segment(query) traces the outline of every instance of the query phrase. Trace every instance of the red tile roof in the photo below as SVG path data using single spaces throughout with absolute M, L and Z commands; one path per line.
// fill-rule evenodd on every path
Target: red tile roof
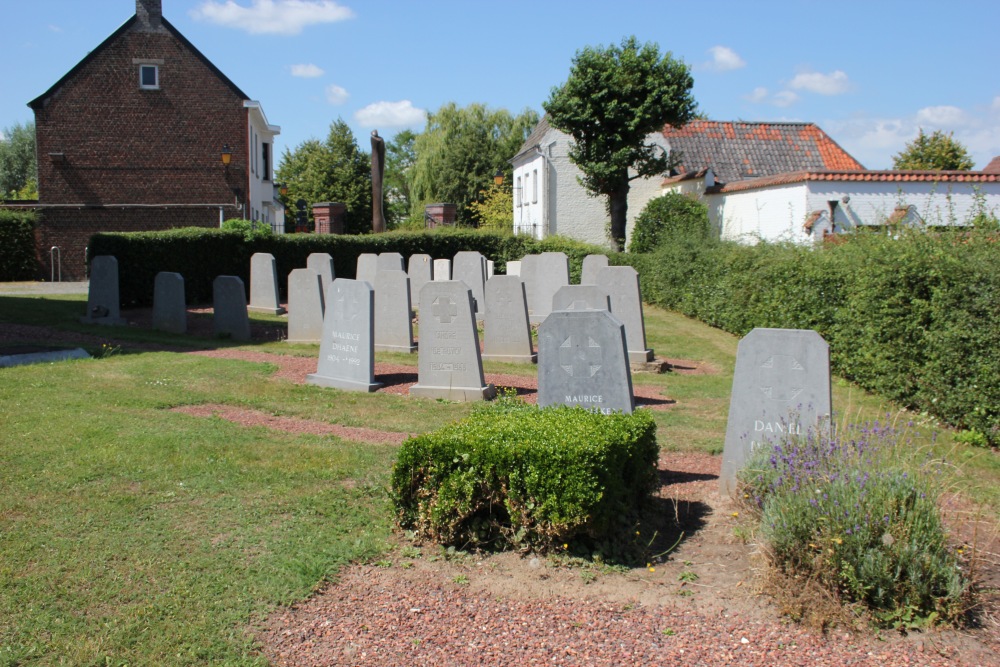
M 993 158 L 989 164 L 982 170 L 985 173 L 1000 173 L 1000 156 L 998 156 Z
M 779 174 L 772 176 L 727 183 L 716 191 L 728 193 L 778 185 L 783 185 L 811 181 L 858 181 L 881 182 L 915 182 L 974 183 L 1000 182 L 1000 173 L 960 171 L 856 171 L 831 170 L 827 171 L 801 171 Z

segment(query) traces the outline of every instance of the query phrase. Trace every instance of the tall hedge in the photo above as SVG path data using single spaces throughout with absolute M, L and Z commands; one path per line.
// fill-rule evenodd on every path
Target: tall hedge
M 35 255 L 34 236 L 35 224 L 37 219 L 34 212 L 7 210 L 0 210 L 0 282 L 31 280 L 36 277 L 38 266 Z

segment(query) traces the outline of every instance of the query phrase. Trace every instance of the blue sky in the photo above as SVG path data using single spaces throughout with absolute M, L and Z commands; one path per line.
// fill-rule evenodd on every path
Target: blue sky
M 1000 1 L 976 0 L 951 3 L 889 0 L 691 2 L 608 0 L 501 2 L 453 0 L 162 0 L 164 16 L 247 94 L 261 103 L 270 123 L 281 126 L 278 154 L 310 138 L 324 138 L 331 122 L 340 116 L 351 126 L 363 149 L 372 128 L 389 138 L 401 128 L 423 129 L 425 113 L 452 101 L 462 105 L 479 102 L 517 112 L 528 107 L 540 111 L 552 88 L 566 79 L 574 52 L 585 46 L 617 43 L 630 34 L 655 43 L 692 67 L 699 110 L 714 120 L 813 121 L 869 169 L 890 169 L 893 157 L 923 129 L 950 132 L 969 149 L 978 170 L 1000 153 L 1000 79 L 995 64 Z M 27 102 L 40 95 L 135 12 L 135 0 L 0 0 L 5 31 L 0 43 L 0 129 L 33 120 Z

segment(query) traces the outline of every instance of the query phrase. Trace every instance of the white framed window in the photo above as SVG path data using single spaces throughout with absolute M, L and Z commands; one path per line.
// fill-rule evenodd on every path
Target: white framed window
M 154 90 L 159 88 L 159 79 L 158 66 L 150 64 L 143 64 L 139 66 L 139 83 L 141 89 Z
M 538 199 L 538 170 L 534 169 L 532 176 L 532 203 L 537 203 Z
M 522 204 L 522 193 L 521 178 L 519 175 L 516 179 L 515 192 L 516 193 L 515 200 L 515 205 L 519 208 Z

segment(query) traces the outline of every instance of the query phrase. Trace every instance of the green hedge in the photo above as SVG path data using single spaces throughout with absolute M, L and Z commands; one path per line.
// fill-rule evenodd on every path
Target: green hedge
M 447 229 L 424 232 L 390 232 L 382 234 L 350 235 L 288 234 L 246 239 L 240 231 L 194 228 L 158 232 L 128 233 L 100 233 L 90 237 L 89 258 L 100 255 L 112 255 L 118 258 L 121 302 L 124 307 L 148 306 L 152 304 L 155 274 L 161 271 L 177 272 L 184 276 L 188 303 L 209 303 L 212 299 L 212 283 L 217 275 L 233 275 L 241 277 L 249 290 L 250 257 L 257 252 L 271 253 L 275 258 L 281 290 L 285 289 L 285 278 L 293 269 L 305 267 L 308 255 L 315 252 L 325 252 L 333 256 L 336 275 L 353 279 L 358 255 L 364 253 L 398 252 L 406 259 L 412 254 L 425 253 L 435 258 L 452 258 L 458 251 L 475 250 L 495 261 L 498 274 L 505 272 L 506 262 L 519 259 L 527 254 L 554 251 L 564 251 L 570 259 L 571 275 L 578 281 L 582 260 L 587 254 L 603 252 L 601 248 L 557 237 L 538 241 L 527 237 L 465 229 Z
M 0 282 L 34 280 L 39 269 L 35 255 L 34 232 L 37 218 L 34 212 L 0 210 Z
M 954 426 L 982 433 L 991 444 L 1000 444 L 1000 288 L 1000 236 L 988 233 L 937 233 L 914 231 L 895 237 L 865 233 L 848 236 L 816 248 L 767 243 L 751 246 L 723 242 L 671 244 L 651 254 L 625 256 L 639 271 L 644 299 L 741 336 L 755 327 L 807 328 L 817 330 L 830 343 L 832 367 L 838 374 L 903 405 L 935 415 Z
M 471 417 L 431 433 L 411 438 L 402 445 L 392 475 L 392 494 L 400 527 L 415 529 L 421 536 L 443 544 L 550 549 L 582 537 L 601 542 L 621 540 L 627 531 L 627 519 L 633 518 L 656 487 L 657 444 L 655 423 L 646 410 L 630 414 L 603 415 L 563 406 L 542 409 L 503 399 L 480 409 Z

